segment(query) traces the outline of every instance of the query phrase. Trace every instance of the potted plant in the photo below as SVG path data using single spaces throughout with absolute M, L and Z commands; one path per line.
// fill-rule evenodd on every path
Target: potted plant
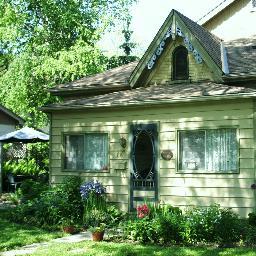
M 106 225 L 103 223 L 102 223 L 98 226 L 94 227 L 90 227 L 89 230 L 92 234 L 92 240 L 95 241 L 102 241 L 104 236 L 105 230 Z
M 73 234 L 77 232 L 76 228 L 74 224 L 74 220 L 71 218 L 62 218 L 60 222 L 63 232 L 70 234 Z

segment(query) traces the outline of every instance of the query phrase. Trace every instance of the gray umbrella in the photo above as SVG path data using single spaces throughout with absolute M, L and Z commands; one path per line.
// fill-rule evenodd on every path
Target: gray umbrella
M 16 142 L 31 143 L 40 142 L 44 142 L 49 141 L 49 135 L 46 134 L 29 127 L 25 127 L 21 129 L 4 135 L 0 136 L 0 142 L 5 142 L 9 143 Z

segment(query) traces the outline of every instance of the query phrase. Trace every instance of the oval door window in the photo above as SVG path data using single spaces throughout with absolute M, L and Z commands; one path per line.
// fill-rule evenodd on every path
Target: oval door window
M 141 131 L 136 137 L 134 147 L 134 168 L 136 172 L 137 175 L 144 179 L 147 178 L 148 174 L 153 170 L 154 162 L 154 147 L 153 142 L 151 136 L 145 131 Z

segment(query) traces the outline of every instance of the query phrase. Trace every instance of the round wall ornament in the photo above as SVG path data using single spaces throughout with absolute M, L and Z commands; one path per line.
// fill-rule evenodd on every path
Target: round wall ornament
M 161 155 L 161 157 L 165 160 L 171 160 L 173 158 L 173 154 L 171 150 L 167 149 L 169 150 L 162 150 Z

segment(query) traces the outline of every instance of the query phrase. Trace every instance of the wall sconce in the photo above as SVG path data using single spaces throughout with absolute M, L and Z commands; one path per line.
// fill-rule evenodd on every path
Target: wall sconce
M 119 140 L 119 142 L 121 146 L 123 149 L 126 148 L 127 142 L 127 140 L 123 137 L 122 136 Z

